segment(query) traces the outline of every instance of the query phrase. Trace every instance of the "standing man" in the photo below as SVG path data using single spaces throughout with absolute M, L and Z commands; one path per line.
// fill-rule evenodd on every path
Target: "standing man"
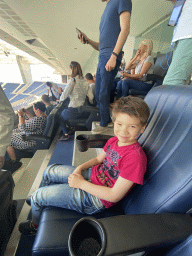
M 101 119 L 100 124 L 97 128 L 92 131 L 94 133 L 100 133 L 104 132 L 108 129 L 107 124 L 111 122 L 109 106 L 110 98 L 111 85 L 117 73 L 119 67 L 121 63 L 122 55 L 122 49 L 126 41 L 127 37 L 129 33 L 131 12 L 132 8 L 132 4 L 131 0 L 101 0 L 107 3 L 105 9 L 101 18 L 100 23 L 99 29 L 100 31 L 99 42 L 96 42 L 87 37 L 84 33 L 80 31 L 78 37 L 82 43 L 91 45 L 94 49 L 99 50 L 99 61 L 97 69 L 96 77 L 95 90 L 95 96 L 100 112 Z
M 4 92 L 1 86 L 0 87 L 0 171 L 4 164 L 4 156 L 7 148 L 10 144 L 11 140 L 11 137 L 14 125 L 14 112 L 11 105 Z
M 192 0 L 186 0 L 183 7 L 181 14 L 174 30 L 172 41 L 173 53 L 172 61 L 163 82 L 163 85 L 183 85 L 188 84 L 191 78 L 192 70 Z M 170 1 L 174 4 L 176 4 L 176 0 L 168 0 Z

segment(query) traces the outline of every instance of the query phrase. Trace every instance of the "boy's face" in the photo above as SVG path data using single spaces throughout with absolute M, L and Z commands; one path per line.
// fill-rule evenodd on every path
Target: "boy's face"
M 123 146 L 130 145 L 137 142 L 137 138 L 139 134 L 144 132 L 145 128 L 145 126 L 142 126 L 139 119 L 137 118 L 124 113 L 118 113 L 114 122 L 114 133 L 117 137 L 119 141 L 118 142 L 118 146 Z

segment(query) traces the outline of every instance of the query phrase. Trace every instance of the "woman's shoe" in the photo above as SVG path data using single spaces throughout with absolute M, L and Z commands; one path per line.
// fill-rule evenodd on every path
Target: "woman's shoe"
M 64 141 L 68 140 L 70 136 L 67 134 L 63 135 L 59 138 L 59 141 Z
M 36 227 L 31 220 L 27 220 L 25 221 L 20 223 L 19 225 L 19 229 L 20 233 L 21 233 L 28 236 L 36 235 L 37 231 L 37 228 Z
M 11 171 L 11 173 L 13 173 L 17 170 L 22 166 L 22 162 L 21 162 L 17 160 L 8 159 L 10 160 L 6 160 L 4 163 L 4 167 L 3 165 L 2 169 Z
M 31 198 L 32 196 L 31 195 L 27 197 L 26 202 L 30 207 L 31 205 Z

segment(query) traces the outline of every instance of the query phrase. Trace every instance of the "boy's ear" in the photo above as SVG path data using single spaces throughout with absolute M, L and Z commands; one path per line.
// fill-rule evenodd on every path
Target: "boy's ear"
M 145 129 L 147 124 L 145 124 L 145 125 L 141 127 L 140 133 L 142 134 L 143 133 Z

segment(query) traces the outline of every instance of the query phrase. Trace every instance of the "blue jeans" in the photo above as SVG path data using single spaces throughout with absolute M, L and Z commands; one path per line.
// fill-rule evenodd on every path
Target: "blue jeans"
M 80 113 L 78 110 L 78 108 L 74 108 L 70 107 L 68 109 L 64 109 L 61 114 L 61 127 L 64 134 L 67 134 L 68 132 L 66 120 L 67 121 L 68 119 L 70 124 L 70 120 L 74 120 L 80 118 L 87 118 L 91 115 L 89 114 L 91 113 L 85 112 Z
M 111 122 L 109 106 L 110 100 L 110 95 L 112 83 L 118 71 L 118 69 L 120 65 L 120 61 L 117 60 L 115 69 L 111 71 L 106 71 L 105 66 L 111 56 L 107 57 L 104 55 L 100 55 L 99 57 L 99 61 L 97 69 L 95 87 L 95 96 L 97 104 L 100 110 L 100 115 L 101 119 L 100 122 L 100 126 L 106 127 L 109 122 Z
M 68 185 L 68 176 L 73 173 L 76 167 L 72 166 L 58 165 L 54 164 L 47 167 L 44 172 L 41 187 L 35 191 L 32 195 L 31 201 L 32 217 L 32 222 L 38 225 L 40 217 L 43 207 L 47 206 L 51 206 L 64 208 L 74 210 L 81 213 L 89 214 L 93 214 L 101 211 L 105 209 L 105 208 L 101 202 L 98 198 L 80 189 L 73 188 Z M 91 170 L 92 169 L 88 169 L 81 173 L 86 180 L 90 180 Z
M 140 91 L 144 91 L 148 92 L 151 89 L 152 85 L 153 84 L 149 84 L 141 81 L 130 79 L 127 79 L 123 80 L 122 82 L 122 80 L 117 83 L 117 98 L 124 97 L 128 96 L 129 94 L 129 90 L 131 89 L 135 89 Z

